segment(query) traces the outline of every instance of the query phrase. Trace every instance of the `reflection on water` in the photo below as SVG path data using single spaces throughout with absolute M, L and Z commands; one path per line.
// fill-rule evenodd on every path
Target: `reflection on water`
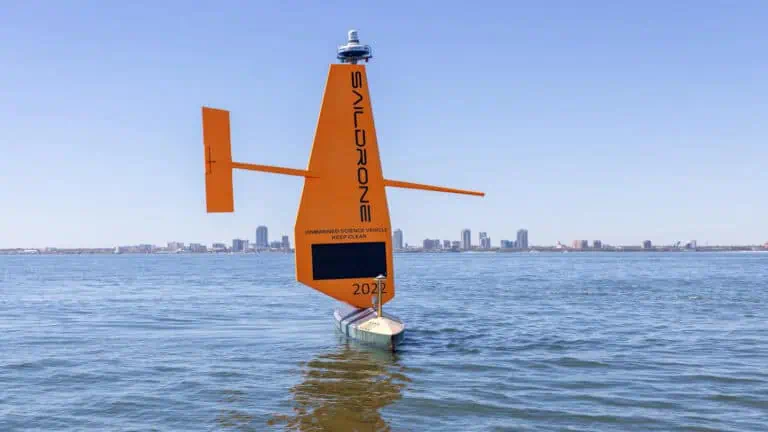
M 254 431 L 258 430 L 252 424 L 254 419 L 252 415 L 242 411 L 234 409 L 226 409 L 217 418 L 216 420 L 219 427 L 227 429 L 234 429 L 242 431 Z M 245 395 L 244 392 L 237 390 L 225 390 L 223 403 L 230 405 L 243 399 Z
M 386 431 L 391 430 L 378 410 L 402 398 L 401 390 L 411 381 L 404 373 L 404 367 L 399 364 L 397 354 L 381 350 L 370 349 L 348 341 L 343 341 L 341 347 L 336 352 L 324 354 L 303 365 L 304 380 L 290 390 L 293 395 L 295 416 L 280 416 L 273 419 L 269 424 L 286 423 L 288 430 L 307 431 Z

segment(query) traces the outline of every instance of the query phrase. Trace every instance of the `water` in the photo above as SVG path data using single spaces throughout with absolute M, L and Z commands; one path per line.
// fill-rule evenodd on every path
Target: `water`
M 155 430 L 159 431 L 264 430 L 523 431 L 535 430 L 666 431 L 768 431 L 768 254 L 752 253 L 627 253 L 543 254 L 396 254 L 398 292 L 386 309 L 404 319 L 409 327 L 406 342 L 397 355 L 363 348 L 334 334 L 331 312 L 335 302 L 293 281 L 293 255 L 272 254 L 236 255 L 0 256 L 0 430 Z

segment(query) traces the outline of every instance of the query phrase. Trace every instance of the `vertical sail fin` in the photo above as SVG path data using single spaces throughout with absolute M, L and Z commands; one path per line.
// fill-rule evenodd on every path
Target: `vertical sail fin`
M 395 293 L 390 220 L 365 66 L 348 64 L 332 64 L 329 71 L 310 157 L 308 171 L 316 178 L 305 178 L 295 229 L 296 271 L 298 281 L 336 299 L 357 307 L 370 307 L 376 294 L 375 276 L 386 276 L 382 293 L 382 303 L 392 300 Z

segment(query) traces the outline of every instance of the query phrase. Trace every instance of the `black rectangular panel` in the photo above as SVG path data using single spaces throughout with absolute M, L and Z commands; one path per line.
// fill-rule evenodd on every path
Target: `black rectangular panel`
M 347 279 L 358 278 L 373 278 L 381 274 L 387 276 L 387 259 L 385 242 L 364 242 L 360 243 L 312 244 L 312 256 L 313 280 Z

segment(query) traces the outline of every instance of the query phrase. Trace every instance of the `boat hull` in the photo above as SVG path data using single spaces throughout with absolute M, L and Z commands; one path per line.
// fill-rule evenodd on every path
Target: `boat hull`
M 334 318 L 336 329 L 345 336 L 365 344 L 394 351 L 399 344 L 405 339 L 405 325 L 400 319 L 384 312 L 382 317 L 378 317 L 374 308 L 357 308 L 347 307 L 334 309 Z

